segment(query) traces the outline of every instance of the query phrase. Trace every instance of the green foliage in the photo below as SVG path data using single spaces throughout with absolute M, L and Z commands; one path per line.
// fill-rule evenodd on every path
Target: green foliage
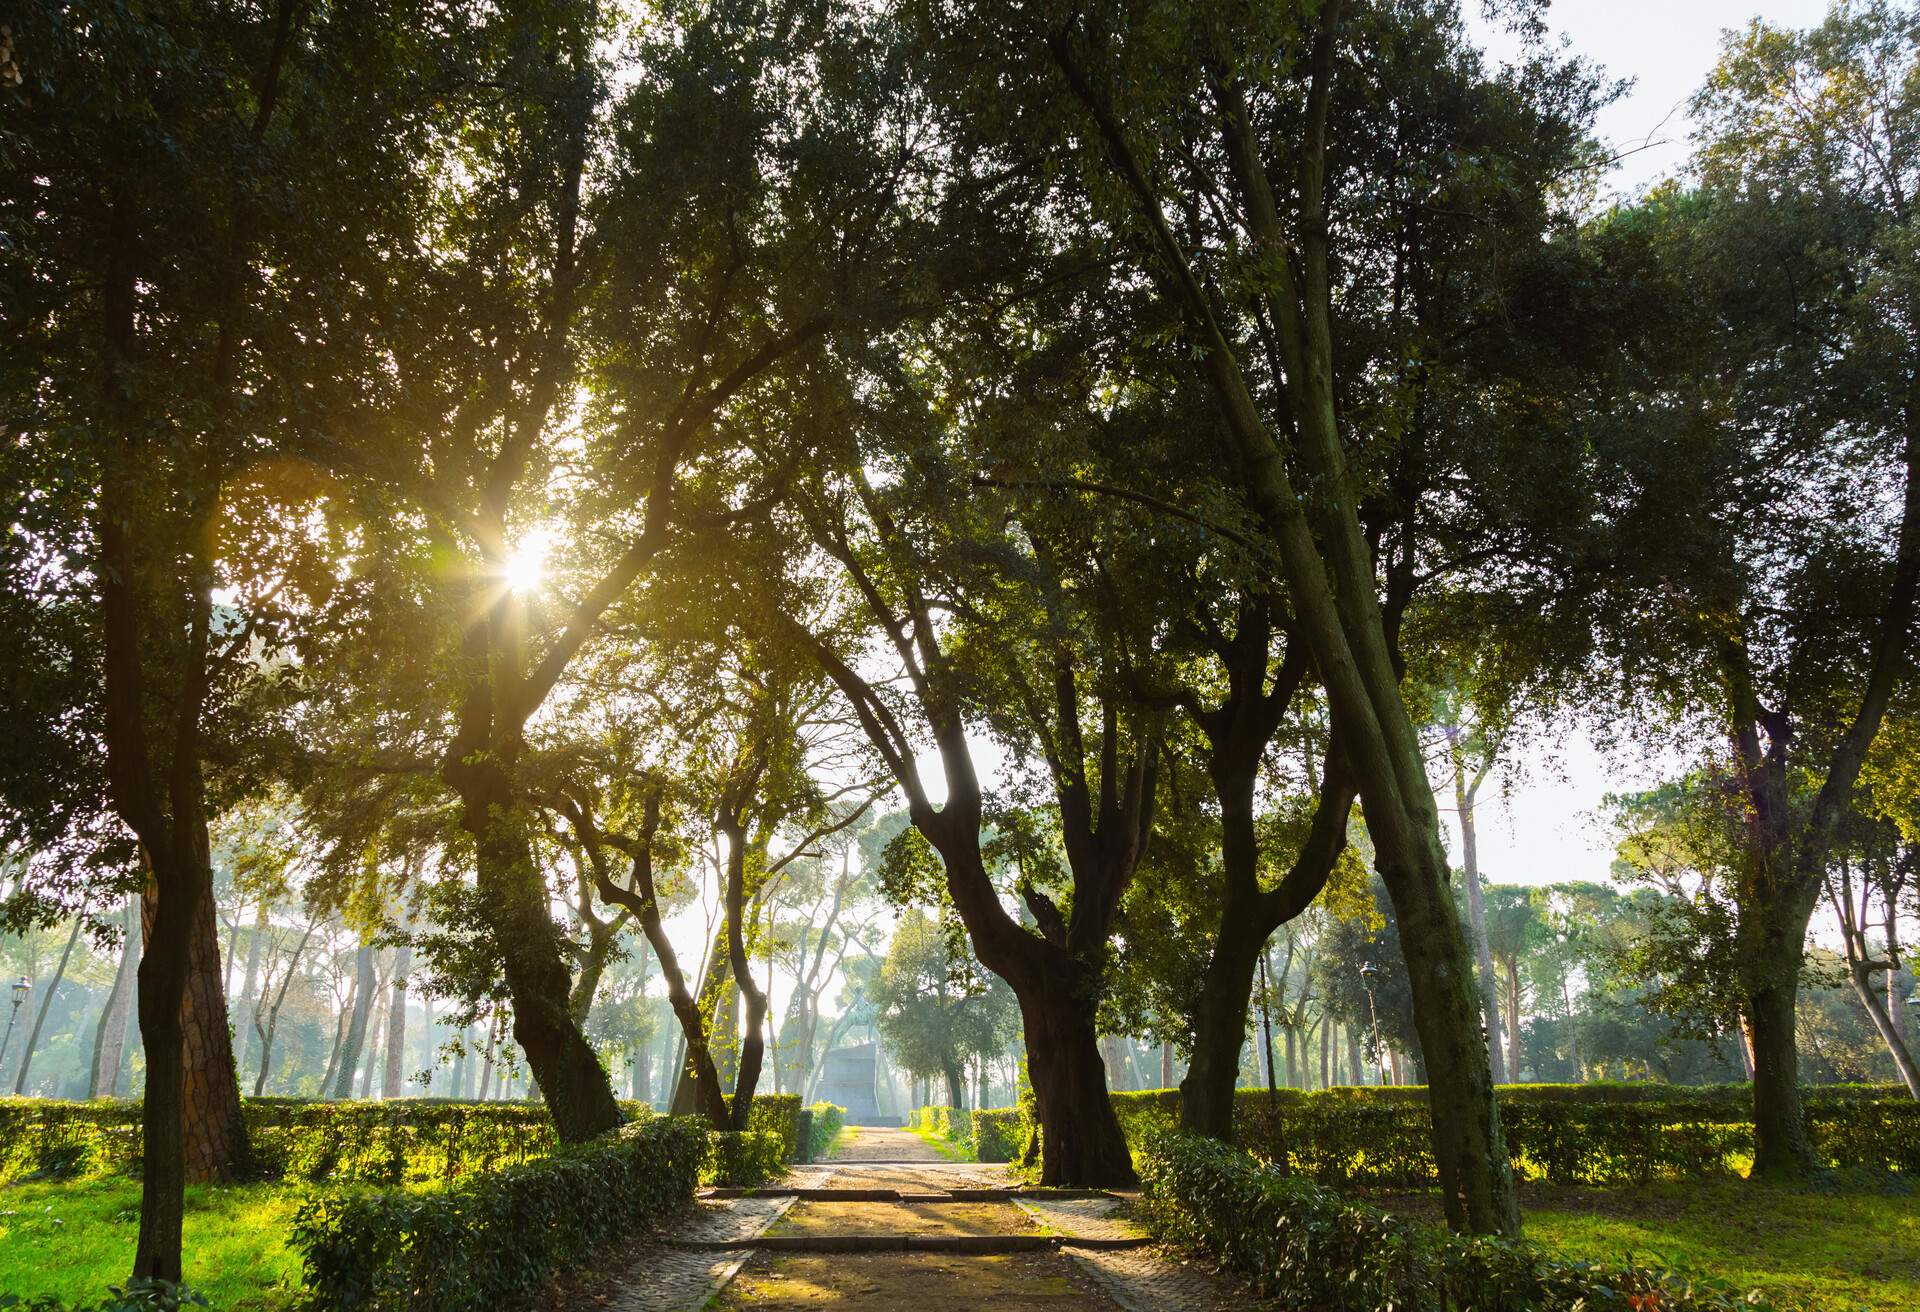
M 880 1011 L 876 1022 L 893 1061 L 915 1079 L 945 1078 L 950 1096 L 960 1096 L 963 1064 L 974 1055 L 1001 1052 L 1019 1021 L 1013 995 L 1004 982 L 978 967 L 962 936 L 957 943 L 941 924 L 915 908 L 902 917 L 881 970 L 868 993 Z
M 303 1206 L 293 1225 L 293 1243 L 304 1254 L 311 1309 L 319 1310 L 407 1309 L 411 1312 L 471 1312 L 523 1304 L 553 1272 L 596 1247 L 688 1204 L 709 1150 L 705 1128 L 693 1118 L 649 1117 L 583 1145 L 563 1147 L 542 1160 L 471 1178 L 445 1191 L 345 1189 L 320 1193 Z M 750 1132 L 739 1137 L 771 1146 L 774 1137 Z
M 1413 1307 L 1459 1309 L 1514 1308 L 1633 1312 L 1656 1307 L 1665 1312 L 1707 1312 L 1764 1306 L 1759 1299 L 1712 1281 L 1655 1266 L 1595 1263 L 1557 1258 L 1526 1242 L 1454 1235 L 1434 1227 L 1412 1226 L 1305 1180 L 1289 1177 L 1245 1152 L 1203 1137 L 1149 1135 L 1138 1152 L 1145 1193 L 1141 1214 L 1158 1235 L 1183 1249 L 1205 1254 L 1248 1278 L 1281 1308 L 1368 1311 Z
M 186 1285 L 154 1278 L 134 1278 L 124 1286 L 109 1286 L 107 1296 L 97 1302 L 70 1304 L 50 1295 L 24 1299 L 12 1294 L 0 1294 L 0 1312 L 179 1312 L 181 1308 L 211 1306 L 206 1299 Z
M 1588 1084 L 1500 1086 L 1498 1097 L 1502 1126 L 1517 1177 L 1570 1185 L 1611 1186 L 1734 1173 L 1752 1156 L 1753 1144 L 1751 1093 L 1746 1086 L 1725 1085 L 1696 1089 L 1657 1085 Z M 1290 1173 L 1330 1186 L 1423 1187 L 1437 1182 L 1424 1086 L 1342 1088 L 1319 1092 L 1239 1090 L 1235 1102 L 1235 1140 L 1264 1160 L 1284 1163 Z M 1920 1173 L 1920 1106 L 1895 1090 L 1862 1085 L 1808 1090 L 1807 1118 L 1817 1151 L 1830 1166 Z M 1112 1094 L 1117 1115 L 1131 1142 L 1142 1143 L 1174 1126 L 1178 1107 L 1177 1090 Z
M 846 1109 L 828 1101 L 819 1101 L 812 1105 L 811 1133 L 809 1160 L 818 1161 L 827 1153 L 845 1125 Z
M 756 1186 L 781 1174 L 788 1158 L 781 1135 L 771 1131 L 750 1129 L 745 1131 L 710 1131 L 707 1153 L 702 1164 L 700 1178 L 702 1183 L 727 1186 Z
M 1025 1108 L 974 1109 L 970 1118 L 971 1141 L 976 1160 L 988 1163 L 1004 1163 L 1016 1161 L 1023 1152 L 1033 1128 L 1031 1118 Z
M 933 1135 L 971 1153 L 974 1147 L 972 1119 L 965 1111 L 942 1105 L 931 1105 L 912 1110 L 907 1117 L 907 1128 L 917 1133 Z
M 778 1145 L 777 1162 L 794 1162 L 800 1159 L 799 1120 L 801 1101 L 799 1094 L 756 1094 L 749 1110 L 747 1128 L 749 1132 L 761 1132 L 773 1136 Z
M 546 1156 L 556 1143 L 551 1117 L 541 1105 L 420 1099 L 329 1102 L 260 1097 L 242 1103 L 261 1173 L 268 1177 L 315 1181 L 358 1181 L 381 1184 L 448 1180 Z M 141 1104 L 131 1100 L 58 1101 L 46 1099 L 0 1099 L 0 1185 L 25 1177 L 61 1178 L 137 1172 L 142 1156 Z M 769 1098 L 757 1100 L 750 1124 L 781 1135 L 783 1144 L 792 1144 L 798 1097 Z M 649 1114 L 643 1103 L 623 1103 L 629 1118 Z

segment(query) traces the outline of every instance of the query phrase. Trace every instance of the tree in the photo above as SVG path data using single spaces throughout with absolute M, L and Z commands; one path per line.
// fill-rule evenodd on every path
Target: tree
M 1849 817 L 1863 766 L 1898 690 L 1911 679 L 1916 588 L 1920 586 L 1920 419 L 1915 289 L 1901 234 L 1920 187 L 1911 71 L 1920 42 L 1916 17 L 1886 4 L 1838 9 L 1822 26 L 1797 34 L 1757 23 L 1733 37 L 1694 107 L 1702 123 L 1698 190 L 1668 190 L 1598 226 L 1589 239 L 1629 277 L 1670 297 L 1645 352 L 1633 356 L 1583 432 L 1602 491 L 1585 584 L 1604 667 L 1618 671 L 1627 700 L 1710 731 L 1701 774 L 1724 822 L 1724 963 L 1752 1036 L 1757 1178 L 1798 1178 L 1816 1168 L 1800 1102 L 1795 1012 L 1809 921 Z
M 1402 921 L 1436 1107 L 1435 1148 L 1451 1223 L 1476 1230 L 1511 1232 L 1519 1223 L 1478 1021 L 1468 950 L 1455 913 L 1435 808 L 1412 718 L 1401 695 L 1397 629 L 1380 597 L 1379 560 L 1361 511 L 1374 452 L 1356 450 L 1340 421 L 1348 375 L 1337 366 L 1332 289 L 1347 230 L 1329 221 L 1330 110 L 1348 50 L 1368 33 L 1374 7 L 1288 6 L 1227 14 L 1123 6 L 1020 8 L 961 3 L 923 6 L 936 83 L 984 173 L 1040 156 L 1060 165 L 1054 205 L 1111 235 L 1141 284 L 1154 292 L 1154 331 L 1180 337 L 1192 378 L 1210 396 L 1215 427 L 1276 584 L 1284 587 L 1298 632 L 1324 683 L 1333 722 L 1363 803 L 1377 859 Z M 1541 125 L 1565 141 L 1566 123 Z
M 894 1063 L 914 1079 L 944 1078 L 948 1105 L 961 1110 L 968 1105 L 964 1069 L 969 1060 L 1003 1052 L 1017 1017 L 1013 996 L 1001 980 L 984 975 L 962 949 L 957 924 L 944 927 L 917 907 L 903 915 L 868 997 L 877 1009 L 876 1023 Z
M 130 833 L 150 892 L 138 1007 L 147 1060 L 141 1221 L 133 1274 L 179 1279 L 181 1191 L 188 1173 L 223 1174 L 244 1168 L 247 1149 L 231 1058 L 211 904 L 209 759 L 214 743 L 235 738 L 240 697 L 262 682 L 258 655 L 282 648 L 290 622 L 332 583 L 315 519 L 278 513 L 314 492 L 281 458 L 293 412 L 324 423 L 338 389 L 304 385 L 349 365 L 350 350 L 314 350 L 332 337 L 321 322 L 384 246 L 371 233 L 392 211 L 359 203 L 363 196 L 403 197 L 410 158 L 422 153 L 421 118 L 395 114 L 426 33 L 448 30 L 410 5 L 367 19 L 285 3 L 267 7 L 152 5 L 78 22 L 62 7 L 29 6 L 14 37 L 27 58 L 7 131 L 8 277 L 32 326 L 8 351 L 9 429 L 52 439 L 20 443 L 7 471 L 12 503 L 36 505 L 33 521 L 10 539 L 9 597 L 14 606 L 51 603 L 72 646 L 41 669 L 77 740 L 105 749 L 96 802 L 69 811 L 81 832 L 119 840 L 120 889 L 126 887 Z

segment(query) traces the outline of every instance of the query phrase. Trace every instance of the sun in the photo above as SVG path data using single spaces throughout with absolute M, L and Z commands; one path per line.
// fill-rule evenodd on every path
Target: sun
M 538 589 L 544 578 L 544 568 L 549 542 L 546 532 L 535 530 L 516 544 L 501 566 L 501 577 L 508 588 L 517 593 L 529 593 Z

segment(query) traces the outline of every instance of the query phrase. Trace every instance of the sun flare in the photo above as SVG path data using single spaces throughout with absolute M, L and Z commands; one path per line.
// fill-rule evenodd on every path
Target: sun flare
M 515 546 L 502 565 L 501 576 L 507 587 L 519 594 L 535 591 L 543 581 L 545 561 L 549 545 L 548 536 L 542 531 L 535 531 L 524 538 Z

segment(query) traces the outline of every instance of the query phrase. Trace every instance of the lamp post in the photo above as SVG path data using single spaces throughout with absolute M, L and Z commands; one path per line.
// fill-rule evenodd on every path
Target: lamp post
M 1376 1062 L 1382 1062 L 1380 1084 L 1386 1084 L 1385 1072 L 1386 1068 L 1382 1061 L 1383 1053 L 1379 1034 L 1373 982 L 1378 969 L 1370 962 L 1363 962 L 1358 969 L 1368 996 L 1372 1035 L 1375 1047 Z
M 0 1038 L 0 1067 L 4 1066 L 4 1059 L 18 1013 L 30 993 L 32 983 L 23 975 L 11 986 L 12 1008 L 4 1038 Z

